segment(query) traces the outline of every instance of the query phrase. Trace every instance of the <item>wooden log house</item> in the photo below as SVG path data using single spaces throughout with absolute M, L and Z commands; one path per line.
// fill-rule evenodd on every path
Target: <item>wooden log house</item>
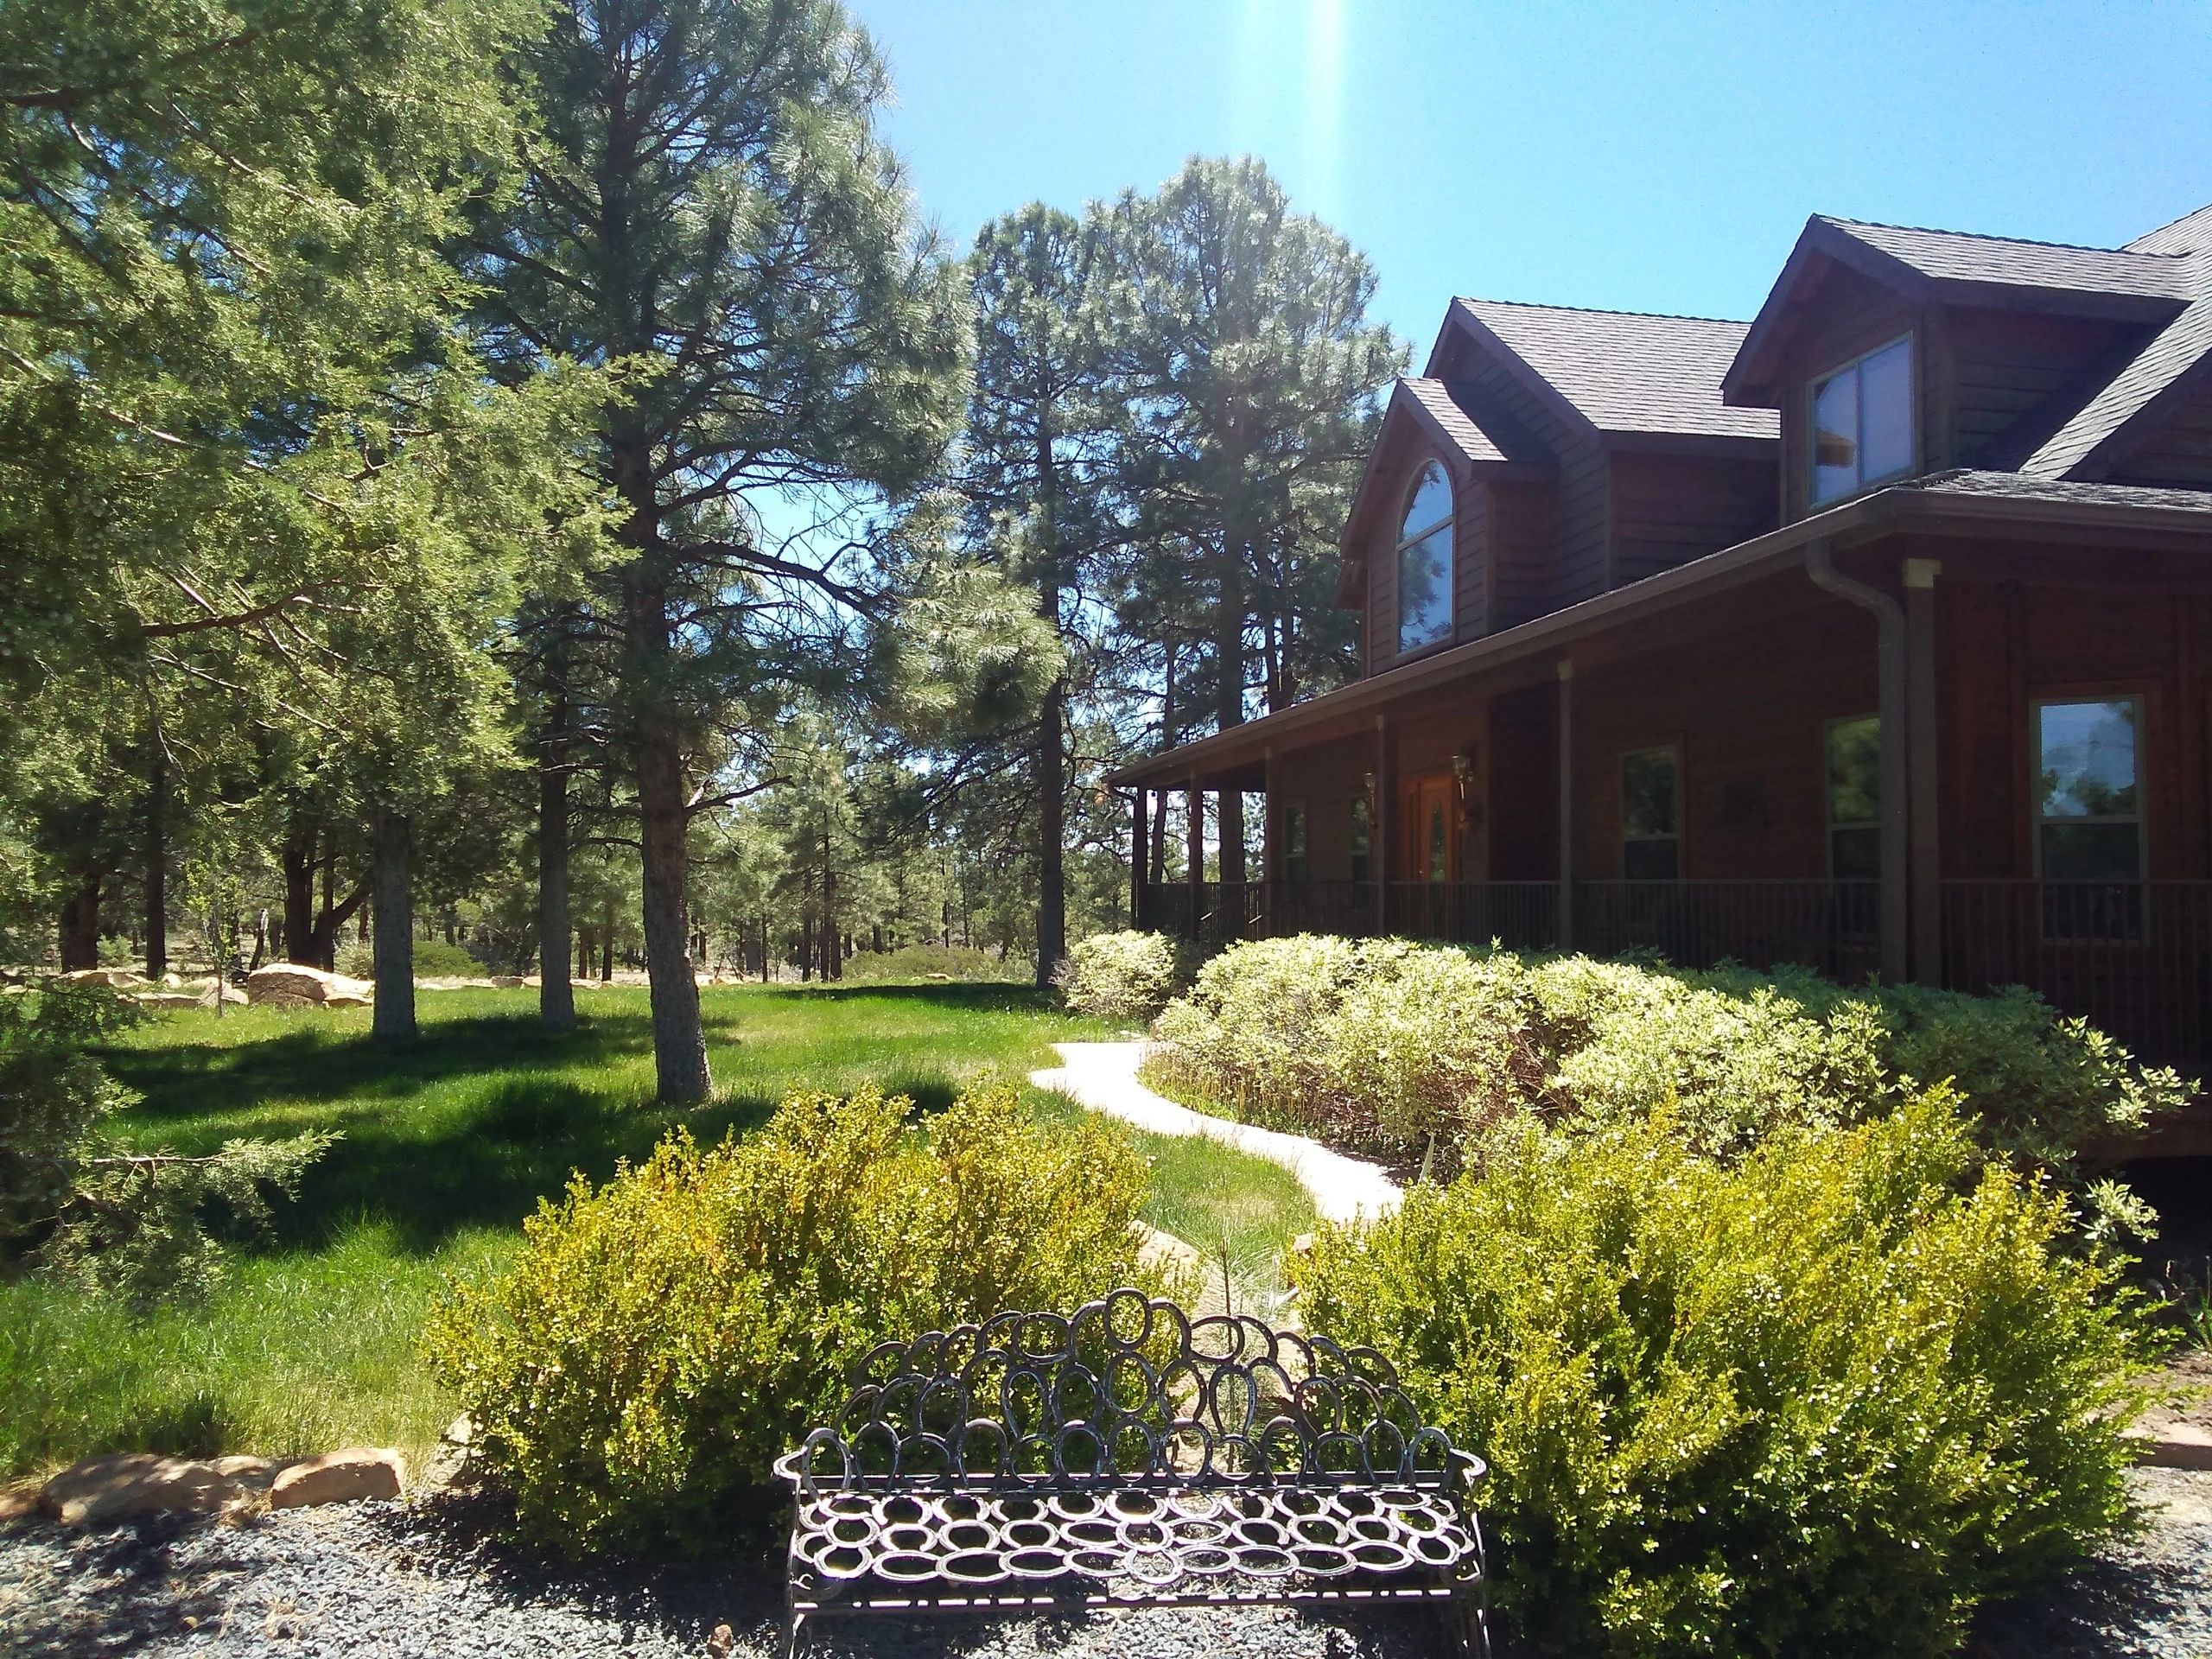
M 1363 613 L 1363 671 L 1350 685 L 1126 766 L 1112 779 L 1135 802 L 1134 908 L 1139 925 L 1192 933 L 1373 932 L 1608 952 L 1647 946 L 1683 964 L 1805 963 L 1847 980 L 1872 974 L 1977 990 L 2018 982 L 2104 1025 L 2148 1057 L 2201 1068 L 2212 1042 L 2212 207 L 2111 250 L 1813 219 L 1751 323 L 1454 299 L 1420 376 L 1397 381 L 1343 539 L 1340 602 Z M 1252 869 L 1149 881 L 1146 830 L 1173 792 L 1193 812 L 1226 790 L 1264 796 L 1263 856 Z

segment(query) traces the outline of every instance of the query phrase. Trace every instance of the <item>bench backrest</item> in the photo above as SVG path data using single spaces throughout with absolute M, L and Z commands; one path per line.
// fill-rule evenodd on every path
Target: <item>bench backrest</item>
M 1372 1350 L 1273 1328 L 1249 1315 L 1192 1317 L 1174 1304 L 1123 1288 L 1069 1315 L 1020 1312 L 874 1348 L 855 1367 L 853 1392 L 834 1421 L 812 1432 L 792 1467 L 804 1488 L 889 1485 L 1210 1486 L 1288 1483 L 1440 1487 L 1481 1466 L 1421 1421 L 1388 1361 Z

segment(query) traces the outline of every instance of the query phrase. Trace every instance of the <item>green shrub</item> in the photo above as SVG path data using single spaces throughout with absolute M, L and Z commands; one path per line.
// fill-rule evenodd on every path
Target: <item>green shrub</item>
M 880 953 L 861 950 L 844 958 L 842 969 L 843 982 L 855 983 L 894 983 L 923 982 L 933 980 L 981 983 L 1033 983 L 1033 960 L 1028 957 L 1000 955 L 972 948 L 924 943 Z
M 1163 934 L 1126 931 L 1092 935 L 1074 943 L 1053 976 L 1070 1010 L 1101 1019 L 1150 1020 L 1189 980 L 1190 946 Z
M 707 1546 L 745 1513 L 760 1514 L 771 1464 L 842 1401 L 849 1364 L 872 1345 L 1020 1306 L 1071 1308 L 1122 1283 L 1147 1284 L 1131 1230 L 1148 1179 L 1144 1162 L 1124 1136 L 1095 1122 L 1047 1129 L 1029 1121 L 1010 1090 L 964 1097 L 915 1135 L 905 1123 L 912 1102 L 868 1089 L 851 1098 L 794 1094 L 756 1137 L 702 1152 L 682 1131 L 598 1189 L 578 1177 L 560 1204 L 542 1204 L 512 1268 L 483 1286 L 458 1287 L 429 1322 L 425 1351 L 474 1420 L 489 1465 L 512 1492 L 525 1533 L 569 1551 Z
M 1944 1090 L 1854 1129 L 1789 1129 L 1733 1166 L 1699 1156 L 1661 1114 L 1567 1137 L 1522 1124 L 1497 1137 L 1483 1176 L 1412 1192 L 1401 1215 L 1363 1230 L 1325 1228 L 1297 1272 L 1311 1328 L 1390 1355 L 1418 1404 L 1491 1465 L 1484 1496 L 1500 1606 L 1520 1643 L 1537 1651 L 1582 1656 L 1948 1652 L 1977 1605 L 2031 1587 L 2125 1520 L 2128 1379 L 2145 1359 L 2140 1323 L 2113 1264 L 2054 1248 L 2070 1224 L 2063 1202 L 2003 1165 L 1982 1164 Z
M 2020 988 L 1984 998 L 1910 986 L 1842 988 L 1805 970 L 1689 972 L 1638 963 L 1303 937 L 1239 944 L 1214 959 L 1155 1024 L 1161 1047 L 1147 1071 L 1173 1093 L 1384 1152 L 1415 1151 L 1433 1134 L 1449 1147 L 1520 1113 L 1591 1128 L 1666 1110 L 1678 1135 L 1712 1156 L 1735 1159 L 1783 1128 L 1842 1126 L 1889 1111 L 1927 1087 L 1953 1079 L 1973 1111 L 1986 1149 L 2073 1177 L 2082 1147 L 2180 1104 L 2191 1090 L 2171 1070 L 2140 1066 L 2113 1039 Z M 2115 1190 L 2102 1190 L 2100 1208 L 2117 1224 L 2141 1221 Z
M 415 941 L 412 950 L 413 974 L 419 978 L 472 978 L 486 976 L 491 970 L 464 946 L 435 939 Z M 374 971 L 373 948 L 370 941 L 353 940 L 335 952 L 336 970 L 348 976 L 363 979 L 372 978 Z

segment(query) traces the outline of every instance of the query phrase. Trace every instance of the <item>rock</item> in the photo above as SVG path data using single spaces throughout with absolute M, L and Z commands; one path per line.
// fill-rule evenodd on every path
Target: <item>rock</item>
M 41 1488 L 36 1481 L 26 1481 L 0 1488 L 0 1524 L 30 1516 L 38 1512 Z
M 276 1478 L 269 1491 L 271 1508 L 280 1509 L 399 1497 L 404 1484 L 404 1467 L 398 1452 L 389 1448 L 346 1448 L 287 1466 Z
M 520 988 L 524 982 L 522 976 L 508 975 L 493 976 L 489 982 L 493 988 L 503 989 Z
M 368 982 L 296 963 L 283 963 L 267 965 L 249 975 L 246 984 L 247 999 L 253 1004 L 282 1007 L 325 1006 L 335 996 L 363 999 L 340 1006 L 363 1006 L 374 989 Z
M 1132 1224 L 1139 1236 L 1138 1262 L 1147 1267 L 1164 1267 L 1173 1270 L 1201 1271 L 1204 1259 L 1196 1247 L 1173 1235 L 1138 1222 Z
M 218 988 L 224 1005 L 245 1005 L 250 1001 L 245 991 L 235 986 L 223 984 L 219 987 L 212 985 L 194 998 L 197 1006 L 211 1008 L 216 1007 Z
M 372 1007 L 372 995 L 334 990 L 325 997 L 323 1006 L 334 1008 L 359 1008 Z
M 133 970 L 118 968 L 95 968 L 72 971 L 58 976 L 62 982 L 74 985 L 99 986 L 118 988 L 129 988 L 145 985 L 149 982 Z
M 1315 1247 L 1315 1235 L 1310 1231 L 1295 1236 L 1289 1248 L 1292 1253 L 1300 1255 L 1309 1255 Z
M 2212 1433 L 2193 1423 L 2177 1421 L 2146 1429 L 2139 1427 L 2131 1437 L 2139 1439 L 2143 1460 L 2155 1466 L 2188 1470 L 2212 1470 Z
M 40 1493 L 40 1507 L 47 1514 L 69 1526 L 89 1526 L 125 1517 L 163 1511 L 214 1512 L 247 1497 L 250 1490 L 243 1482 L 223 1475 L 213 1464 L 141 1452 L 86 1459 L 50 1478 Z
M 137 994 L 132 999 L 139 1007 L 156 1011 L 172 1011 L 194 1010 L 201 1006 L 200 999 L 190 994 L 164 991 Z
M 270 1459 L 245 1454 L 232 1454 L 213 1459 L 210 1465 L 218 1473 L 253 1491 L 265 1490 L 281 1471 L 283 1465 Z
M 168 971 L 163 974 L 162 982 L 165 988 L 175 989 L 183 988 L 184 982 L 181 976 L 174 971 Z
M 417 1491 L 425 1493 L 474 1491 L 482 1484 L 482 1467 L 475 1452 L 473 1421 L 464 1413 L 447 1427 L 417 1480 Z

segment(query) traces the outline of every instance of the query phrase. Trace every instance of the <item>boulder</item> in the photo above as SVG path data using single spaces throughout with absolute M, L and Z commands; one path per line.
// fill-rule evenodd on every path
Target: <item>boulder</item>
M 58 976 L 63 983 L 107 987 L 116 988 L 129 988 L 145 985 L 148 982 L 133 970 L 118 968 L 95 968 L 72 971 Z
M 0 1488 L 0 1524 L 35 1515 L 38 1510 L 41 1488 L 36 1481 L 24 1481 Z
M 490 983 L 493 988 L 499 989 L 511 989 L 521 988 L 524 984 L 524 980 L 521 976 L 502 975 L 491 976 Z
M 163 991 L 139 993 L 131 999 L 140 1007 L 156 1011 L 193 1010 L 200 1007 L 200 999 L 188 993 Z
M 323 1006 L 334 1008 L 352 1007 L 359 1008 L 372 1007 L 372 995 L 346 991 L 334 991 L 325 997 Z
M 404 1485 L 404 1467 L 398 1452 L 386 1448 L 347 1448 L 290 1465 L 276 1476 L 268 1492 L 271 1508 L 282 1509 L 380 1499 L 397 1499 Z
M 358 999 L 338 1006 L 365 1006 L 374 988 L 365 982 L 296 963 L 279 963 L 259 968 L 248 976 L 245 988 L 248 999 L 252 1004 L 278 1007 L 330 1006 L 334 996 Z
M 40 1508 L 67 1526 L 89 1526 L 136 1516 L 164 1511 L 205 1513 L 219 1510 L 247 1498 L 250 1490 L 244 1481 L 225 1475 L 213 1464 L 143 1452 L 85 1459 L 50 1478 L 40 1492 Z
M 474 1444 L 474 1428 L 471 1418 L 464 1413 L 448 1426 L 418 1477 L 416 1491 L 423 1495 L 474 1491 L 482 1484 L 484 1472 Z
M 221 1001 L 226 1005 L 245 1005 L 250 1001 L 245 992 L 236 986 L 221 983 L 219 989 Z M 197 1006 L 212 1008 L 217 1004 L 218 986 L 212 986 L 199 993 L 195 999 Z

